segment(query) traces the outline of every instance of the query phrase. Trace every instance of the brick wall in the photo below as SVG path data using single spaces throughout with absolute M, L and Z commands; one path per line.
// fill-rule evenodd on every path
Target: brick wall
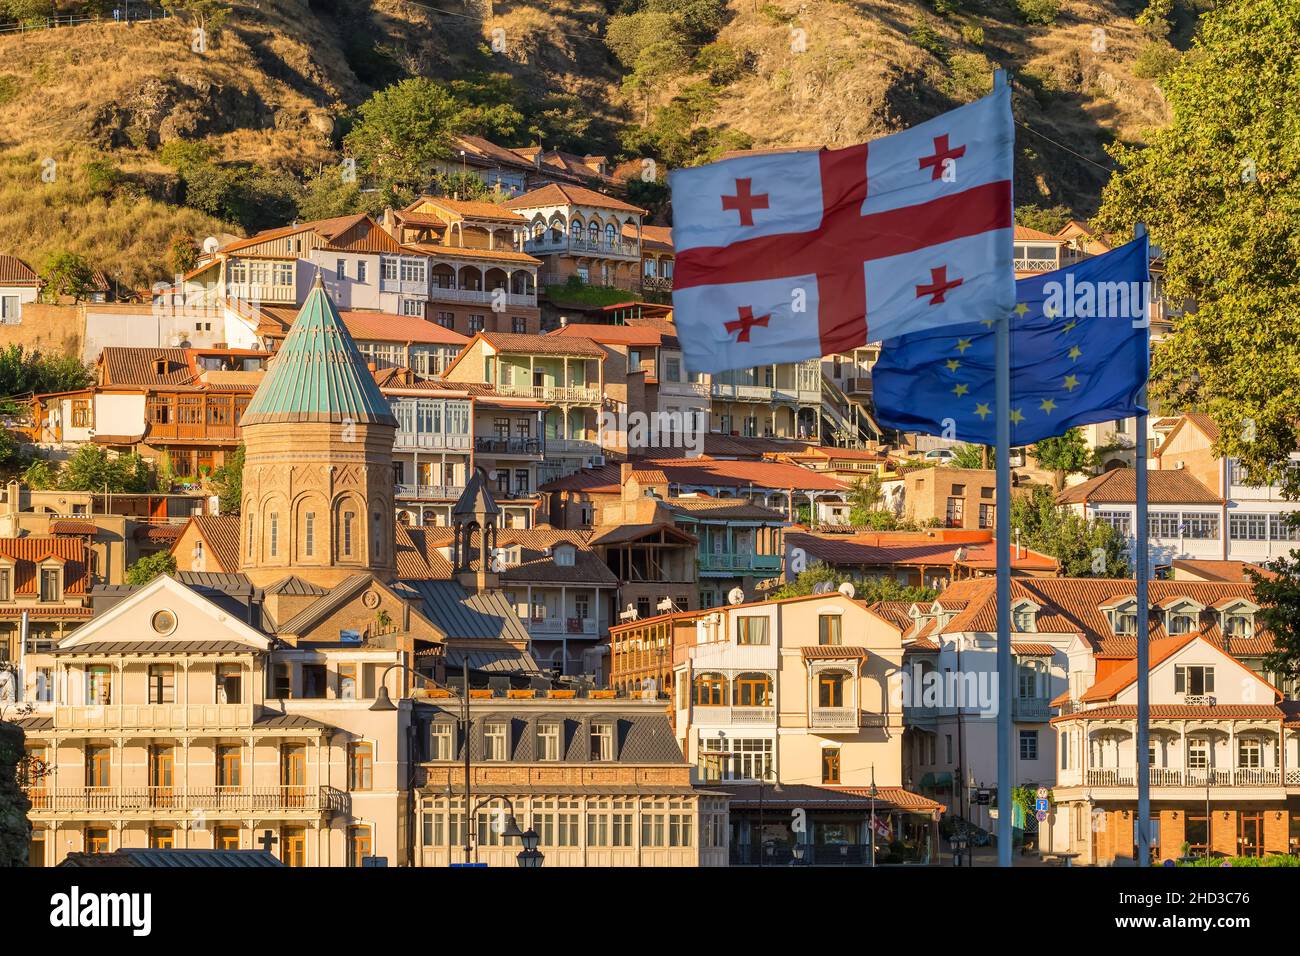
M 25 303 L 22 307 L 22 321 L 16 325 L 0 324 L 0 347 L 16 344 L 28 350 L 38 350 L 48 353 L 63 353 L 81 356 L 85 334 L 85 316 L 84 307 L 79 305 L 56 305 L 40 303 Z

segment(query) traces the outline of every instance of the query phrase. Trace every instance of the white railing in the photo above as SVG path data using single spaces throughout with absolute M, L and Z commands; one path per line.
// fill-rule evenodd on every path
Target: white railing
M 811 727 L 850 729 L 857 729 L 859 722 L 859 716 L 856 708 L 840 707 L 814 707 L 811 712 Z
M 547 439 L 545 444 L 546 452 L 588 454 L 599 454 L 601 450 L 600 446 L 594 441 L 575 439 Z
M 429 284 L 427 280 L 401 280 L 380 278 L 380 291 L 383 292 L 425 296 L 429 293 Z
M 532 633 L 546 634 L 595 635 L 598 631 L 597 621 L 592 618 L 546 618 L 542 619 L 532 618 L 527 626 Z
M 548 386 L 512 385 L 497 385 L 496 389 L 499 394 L 508 396 L 528 398 L 544 401 L 581 403 L 586 404 L 601 404 L 602 396 L 599 389 L 580 386 Z
M 63 706 L 55 709 L 55 727 L 59 730 L 90 730 L 129 729 L 158 730 L 213 728 L 247 728 L 252 726 L 252 706 L 248 704 L 156 704 L 106 704 L 98 705 Z
M 1058 263 L 1055 259 L 1025 258 L 1018 258 L 1014 260 L 1014 271 L 1021 272 L 1042 272 L 1053 271 L 1060 267 Z
M 232 298 L 240 299 L 252 302 L 278 302 L 296 304 L 296 291 L 295 286 L 291 285 L 240 283 L 227 283 L 227 294 Z
M 431 301 L 443 301 L 468 302 L 489 304 L 495 301 L 494 296 L 497 290 L 480 290 L 442 287 L 435 285 L 428 290 L 428 296 Z M 507 305 L 522 306 L 536 306 L 537 298 L 535 293 L 506 293 L 504 300 Z
M 708 397 L 710 385 L 698 382 L 674 382 L 661 380 L 659 384 L 661 394 L 668 395 L 679 395 L 701 397 Z
M 399 430 L 395 435 L 394 449 L 419 449 L 461 451 L 469 451 L 473 446 L 472 436 L 465 434 L 431 433 L 427 432 L 412 432 Z
M 578 239 L 566 237 L 556 238 L 549 234 L 544 237 L 526 241 L 524 251 L 531 254 L 540 253 L 566 252 L 579 254 L 641 258 L 640 245 L 634 241 L 620 241 L 608 242 L 601 240 Z
M 396 484 L 396 497 L 403 498 L 436 499 L 458 499 L 464 491 L 464 486 L 452 485 L 401 484 Z
M 1232 786 L 1247 787 L 1279 786 L 1283 783 L 1280 769 L 1248 768 L 1238 768 L 1234 770 L 1211 768 L 1154 768 L 1148 768 L 1150 785 L 1154 787 L 1179 787 L 1196 788 Z M 1101 768 L 1087 770 L 1084 775 L 1086 785 L 1096 787 L 1135 787 L 1136 768 Z M 1291 773 L 1287 774 L 1287 781 L 1291 782 Z M 1300 784 L 1300 776 L 1295 781 Z
M 735 724 L 763 724 L 775 722 L 775 707 L 736 706 L 731 708 L 731 722 Z
M 148 813 L 176 814 L 199 810 L 230 811 L 311 811 L 344 809 L 348 795 L 331 787 L 288 786 L 252 787 L 109 787 L 35 788 L 28 792 L 35 813 L 93 813 L 142 811 Z

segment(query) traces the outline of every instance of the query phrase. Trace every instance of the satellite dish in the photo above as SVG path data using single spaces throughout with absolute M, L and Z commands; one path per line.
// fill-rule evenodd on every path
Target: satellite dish
M 218 239 L 213 236 L 209 236 L 203 241 L 202 246 L 204 253 L 209 254 L 215 253 L 218 249 L 220 244 Z
M 736 587 L 731 590 L 728 594 L 728 600 L 731 605 L 738 605 L 744 602 L 745 598 L 745 594 L 742 588 Z
M 855 586 L 850 582 L 846 581 L 839 586 L 838 591 L 849 599 L 853 599 L 856 592 Z

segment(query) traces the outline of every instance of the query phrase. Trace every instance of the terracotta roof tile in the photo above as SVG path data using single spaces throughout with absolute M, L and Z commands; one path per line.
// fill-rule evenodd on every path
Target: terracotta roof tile
M 236 573 L 240 570 L 239 549 L 239 516 L 229 514 L 219 515 L 193 516 L 191 522 L 207 544 L 218 566 L 215 570 L 225 573 Z
M 25 536 L 17 538 L 0 538 L 0 556 L 14 560 L 13 594 L 18 595 L 35 595 L 38 590 L 38 565 L 50 557 L 57 558 L 62 562 L 64 574 L 63 590 L 65 595 L 84 595 L 88 588 L 87 552 L 81 538 L 66 537 Z
M 0 255 L 0 285 L 9 286 L 40 286 L 40 276 L 24 261 L 12 255 Z
M 1283 718 L 1284 712 L 1280 707 L 1267 705 L 1169 705 L 1151 704 L 1149 716 L 1153 719 L 1186 719 L 1199 718 L 1222 719 L 1266 719 L 1271 720 Z M 1052 723 L 1070 720 L 1089 719 L 1136 719 L 1137 709 L 1135 705 L 1108 705 L 1090 709 L 1078 710 L 1066 715 L 1060 715 L 1051 719 Z
M 807 490 L 845 492 L 848 486 L 831 476 L 790 463 L 717 459 L 697 457 L 685 459 L 642 459 L 635 463 L 639 469 L 661 471 L 669 485 L 749 489 Z M 572 475 L 543 485 L 541 491 L 585 490 L 590 493 L 618 493 L 620 476 L 618 466 L 605 466 L 597 469 L 585 469 Z
M 1136 501 L 1136 472 L 1129 468 L 1118 468 L 1064 490 L 1057 497 L 1057 503 L 1132 504 Z M 1185 470 L 1148 470 L 1148 501 L 1152 504 L 1221 504 L 1224 500 Z
M 558 205 L 574 205 L 608 209 L 645 215 L 647 211 L 641 208 L 581 186 L 552 183 L 523 194 L 508 201 L 504 204 L 508 209 L 516 210 Z

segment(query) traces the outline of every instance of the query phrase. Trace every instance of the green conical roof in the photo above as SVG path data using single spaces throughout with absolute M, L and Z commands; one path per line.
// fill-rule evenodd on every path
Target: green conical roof
M 397 425 L 396 419 L 321 282 L 319 275 L 241 420 L 241 424 L 317 422 Z

